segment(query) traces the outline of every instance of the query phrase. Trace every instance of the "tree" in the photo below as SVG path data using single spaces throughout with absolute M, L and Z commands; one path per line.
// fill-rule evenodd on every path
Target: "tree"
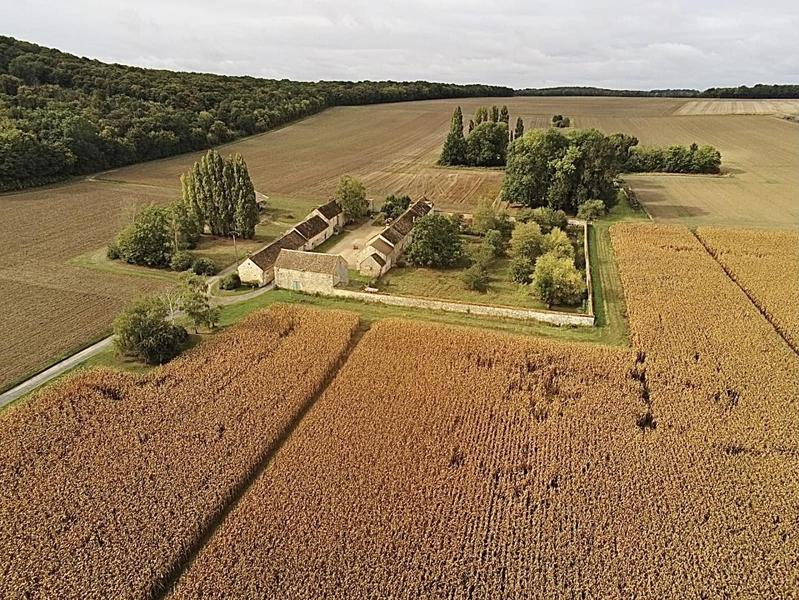
M 492 123 L 498 123 L 499 121 L 499 109 L 496 105 L 492 105 L 490 111 L 490 119 Z
M 171 220 L 169 208 L 150 206 L 139 211 L 134 218 L 133 222 L 121 231 L 117 238 L 116 243 L 120 257 L 129 263 L 154 267 L 163 267 L 169 264 L 172 249 Z
M 542 249 L 545 254 L 552 254 L 560 258 L 567 258 L 573 261 L 575 254 L 575 250 L 573 245 L 566 232 L 556 227 L 543 237 Z
M 164 302 L 157 298 L 149 297 L 135 303 L 118 316 L 114 323 L 114 347 L 119 354 L 138 358 L 149 364 L 161 364 L 179 354 L 188 337 L 186 330 L 169 321 L 169 312 Z
M 195 247 L 200 238 L 201 230 L 200 224 L 190 206 L 184 200 L 180 199 L 172 203 L 169 208 L 170 212 L 170 230 L 172 238 L 172 246 L 173 252 Z
M 359 180 L 347 175 L 343 175 L 340 179 L 337 186 L 334 197 L 337 203 L 341 208 L 347 220 L 354 220 L 364 217 L 368 211 L 368 205 L 365 187 Z
M 516 216 L 517 220 L 524 223 L 532 221 L 538 223 L 541 229 L 542 233 L 547 234 L 555 227 L 565 230 L 568 224 L 568 218 L 565 212 L 561 210 L 555 210 L 548 207 L 540 207 L 533 209 L 522 209 Z
M 192 322 L 196 333 L 201 325 L 213 329 L 219 320 L 220 308 L 211 306 L 207 290 L 207 282 L 205 278 L 191 273 L 185 273 L 181 275 L 180 298 L 180 305 L 183 311 Z
M 536 222 L 518 224 L 514 229 L 510 240 L 511 272 L 513 280 L 519 283 L 529 283 L 531 274 L 538 258 L 543 252 L 544 238 Z
M 444 165 L 461 165 L 466 164 L 466 140 L 463 133 L 463 118 L 460 106 L 458 106 L 453 113 L 450 130 L 445 141 L 439 160 L 439 164 Z
M 518 202 L 530 207 L 545 206 L 547 194 L 554 172 L 554 161 L 560 158 L 565 152 L 570 142 L 561 132 L 553 129 L 545 129 L 531 131 L 513 141 L 508 148 L 505 174 L 502 190 L 502 196 L 506 201 Z
M 181 176 L 182 199 L 185 206 L 190 207 L 201 230 L 207 226 L 214 235 L 227 236 L 234 232 L 244 238 L 253 238 L 259 217 L 259 213 L 253 185 L 244 159 L 238 154 L 225 159 L 212 149 L 193 165 L 192 169 Z
M 507 240 L 499 230 L 492 229 L 486 232 L 485 237 L 481 245 L 485 246 L 486 248 L 490 249 L 490 256 L 493 258 L 498 258 L 504 256 L 508 245 Z
M 415 223 L 407 253 L 408 258 L 416 265 L 436 267 L 450 267 L 459 262 L 463 257 L 463 249 L 458 220 L 451 217 L 435 213 L 430 213 L 418 219 Z
M 397 196 L 392 194 L 386 197 L 381 207 L 380 212 L 384 214 L 385 218 L 396 219 L 406 210 L 407 210 L 411 203 L 411 199 L 408 195 Z
M 485 106 L 481 106 L 476 109 L 474 121 L 476 126 L 484 122 L 488 121 L 488 110 Z
M 598 219 L 605 215 L 607 211 L 604 202 L 596 199 L 594 200 L 589 200 L 579 205 L 577 213 L 578 218 L 590 221 Z
M 475 126 L 475 123 L 473 119 L 470 119 L 468 125 L 468 133 L 470 134 L 473 130 Z
M 502 105 L 499 115 L 499 122 L 503 122 L 509 128 L 509 122 L 510 118 L 508 109 L 506 105 Z
M 524 123 L 522 117 L 517 117 L 516 123 L 513 135 L 513 139 L 521 138 L 524 134 Z
M 571 305 L 579 303 L 582 299 L 586 289 L 586 285 L 580 273 L 575 267 L 572 260 L 547 253 L 540 257 L 536 263 L 532 278 L 531 286 L 535 295 L 546 303 L 547 307 L 564 304 Z
M 466 163 L 471 166 L 500 166 L 505 164 L 508 144 L 508 129 L 504 123 L 485 122 L 475 127 L 475 128 L 466 140 Z
M 491 230 L 496 230 L 501 234 L 504 243 L 509 239 L 514 226 L 507 214 L 504 210 L 497 210 L 489 199 L 483 198 L 478 201 L 478 204 L 473 214 L 472 228 L 476 233 L 485 234 Z

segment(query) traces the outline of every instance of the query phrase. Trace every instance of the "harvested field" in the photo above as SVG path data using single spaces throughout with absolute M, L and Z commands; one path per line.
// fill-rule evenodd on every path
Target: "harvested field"
M 799 113 L 799 100 L 793 99 L 772 99 L 768 100 L 750 99 L 704 99 L 700 100 L 691 100 L 686 102 L 674 112 L 678 115 L 730 115 L 753 114 L 758 115 L 779 114 L 794 114 Z
M 799 351 L 799 231 L 777 231 L 743 230 L 703 227 L 697 230 L 697 235 L 727 272 L 730 277 L 742 287 L 761 311 L 766 314 L 773 324 L 785 337 L 795 350 Z
M 152 597 L 270 452 L 338 364 L 358 324 L 356 315 L 338 311 L 320 312 L 283 306 L 259 313 L 166 366 L 143 377 L 103 370 L 84 372 L 6 412 L 0 417 L 0 597 L 12 598 Z
M 797 473 L 788 454 L 731 454 L 716 446 L 716 437 L 687 436 L 665 418 L 653 429 L 640 423 L 647 409 L 647 370 L 634 351 L 553 343 L 397 321 L 383 321 L 368 331 L 334 382 L 179 581 L 172 598 L 272 597 L 289 598 L 416 598 L 689 597 L 696 596 L 789 597 L 798 583 L 793 562 L 799 546 L 790 529 L 799 515 L 796 505 Z

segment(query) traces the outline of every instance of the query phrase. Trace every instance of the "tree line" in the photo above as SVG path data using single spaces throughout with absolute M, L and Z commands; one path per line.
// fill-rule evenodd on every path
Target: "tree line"
M 439 159 L 439 164 L 449 166 L 474 166 L 487 167 L 504 165 L 509 141 L 524 134 L 524 123 L 520 116 L 517 120 L 514 129 L 510 130 L 510 116 L 507 106 L 499 107 L 495 105 L 490 107 L 481 106 L 477 108 L 474 117 L 468 122 L 468 135 L 464 135 L 464 126 L 462 110 L 459 106 L 454 110 L 449 131 Z
M 682 88 L 674 89 L 633 90 L 603 88 L 588 86 L 566 86 L 542 88 L 528 88 L 515 90 L 514 96 L 593 96 L 636 97 L 709 98 L 729 98 L 774 99 L 799 98 L 799 85 L 793 84 L 757 84 L 751 87 L 744 85 L 733 87 L 714 87 L 703 90 Z
M 424 82 L 362 81 L 301 82 L 148 69 L 103 63 L 0 35 L 0 191 L 18 189 L 124 165 L 199 150 L 264 131 L 318 112 L 329 106 L 441 98 L 513 95 L 512 88 L 484 85 L 462 85 Z

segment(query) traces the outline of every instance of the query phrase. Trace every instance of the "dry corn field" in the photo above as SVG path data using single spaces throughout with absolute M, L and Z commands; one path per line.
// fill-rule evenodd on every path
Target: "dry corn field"
M 180 580 L 173 598 L 271 597 L 288 598 L 540 598 L 789 597 L 797 588 L 796 558 L 797 478 L 795 451 L 734 454 L 710 439 L 684 435 L 683 419 L 672 420 L 664 413 L 653 430 L 640 420 L 649 411 L 647 362 L 632 350 L 570 345 L 385 320 L 368 331 L 332 384 Z
M 357 326 L 357 317 L 349 313 L 308 311 L 287 307 L 278 307 L 254 314 L 245 322 L 144 378 L 105 370 L 84 372 L 4 413 L 0 419 L 0 598 L 136 598 L 154 595 L 282 437 L 303 408 L 312 399 L 342 357 Z
M 799 351 L 799 231 L 778 231 L 746 230 L 702 227 L 697 230 L 698 236 L 727 272 L 730 277 L 742 287 L 761 311 L 767 316 L 795 350 Z

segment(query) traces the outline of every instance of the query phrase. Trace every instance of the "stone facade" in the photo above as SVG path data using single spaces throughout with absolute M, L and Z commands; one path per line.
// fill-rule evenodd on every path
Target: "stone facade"
M 348 264 L 340 255 L 282 250 L 274 265 L 275 281 L 275 287 L 310 293 L 332 293 L 335 286 L 348 283 Z

